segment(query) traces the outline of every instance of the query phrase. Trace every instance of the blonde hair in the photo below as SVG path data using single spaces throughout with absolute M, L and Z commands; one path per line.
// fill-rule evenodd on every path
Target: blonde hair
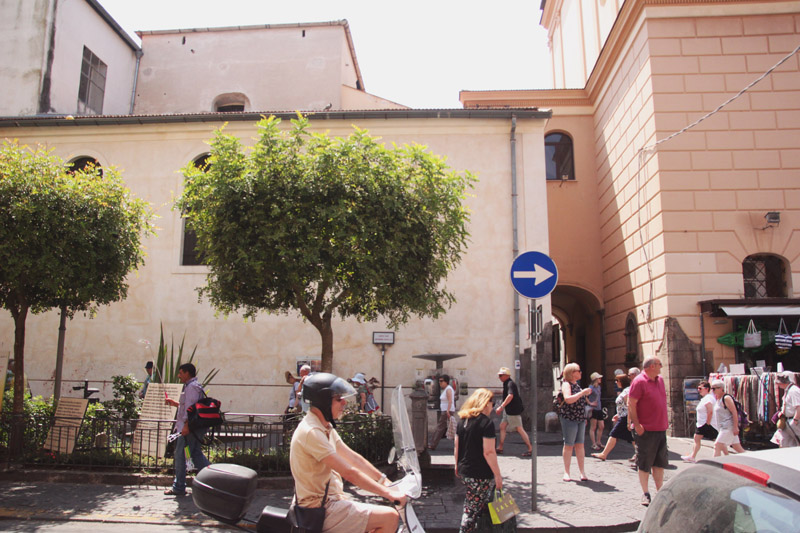
M 464 403 L 458 412 L 458 416 L 463 419 L 474 418 L 481 414 L 486 407 L 493 399 L 493 393 L 487 389 L 481 388 L 474 391 Z
M 572 376 L 576 371 L 580 371 L 580 366 L 576 363 L 570 363 L 565 366 L 562 374 L 564 381 L 572 382 Z

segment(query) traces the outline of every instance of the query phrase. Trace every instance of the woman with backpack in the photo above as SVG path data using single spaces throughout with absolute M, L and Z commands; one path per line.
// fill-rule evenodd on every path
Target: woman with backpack
M 740 443 L 739 432 L 739 417 L 737 409 L 732 396 L 724 392 L 724 382 L 718 379 L 711 382 L 711 389 L 716 399 L 714 410 L 714 416 L 717 422 L 719 433 L 715 441 L 714 457 L 728 454 L 728 446 L 732 447 L 735 451 L 740 453 L 745 451 Z

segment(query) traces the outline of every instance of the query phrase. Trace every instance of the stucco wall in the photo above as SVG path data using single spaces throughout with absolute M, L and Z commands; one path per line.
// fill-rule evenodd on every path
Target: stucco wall
M 130 109 L 136 60 L 134 51 L 85 0 L 63 0 L 58 2 L 55 42 L 55 52 L 51 75 L 52 81 L 50 101 L 52 113 L 75 114 L 78 108 L 78 95 L 83 51 L 84 45 L 108 66 L 103 105 L 102 114 L 128 114 Z
M 343 25 L 330 25 L 287 25 L 264 27 L 148 32 L 141 33 L 144 55 L 141 62 L 135 109 L 136 114 L 167 113 L 212 112 L 215 97 L 228 93 L 242 93 L 250 100 L 246 111 L 321 110 L 330 105 L 332 109 L 341 109 L 341 84 L 355 83 L 353 61 L 341 56 L 345 52 L 349 54 Z
M 319 355 L 320 341 L 316 330 L 297 316 L 261 316 L 254 322 L 244 322 L 240 316 L 216 317 L 207 303 L 198 303 L 195 288 L 204 282 L 203 267 L 178 267 L 181 234 L 179 216 L 170 208 L 183 183 L 178 169 L 206 151 L 215 124 L 185 124 L 0 130 L 0 137 L 14 136 L 27 143 L 45 142 L 65 159 L 84 154 L 94 156 L 104 165 L 119 165 L 132 191 L 152 203 L 158 215 L 158 237 L 147 239 L 147 265 L 130 278 L 129 299 L 101 309 L 95 320 L 78 316 L 67 325 L 64 380 L 109 380 L 113 374 L 133 373 L 143 380 L 143 363 L 154 356 L 139 340 L 158 344 L 159 322 L 178 343 L 185 332 L 188 348 L 196 346 L 201 375 L 212 367 L 220 368 L 212 393 L 226 401 L 226 410 L 241 412 L 282 412 L 289 392 L 282 373 L 294 368 L 297 358 Z M 452 168 L 476 171 L 480 179 L 467 201 L 472 211 L 470 248 L 462 263 L 446 281 L 459 301 L 440 321 L 415 320 L 397 330 L 396 344 L 386 351 L 386 384 L 412 385 L 421 367 L 426 375 L 435 364 L 410 358 L 417 353 L 464 353 L 469 356 L 444 365 L 452 370 L 462 369 L 470 387 L 498 385 L 494 367 L 514 365 L 512 296 L 508 270 L 513 259 L 511 248 L 510 121 L 453 119 L 358 120 L 358 124 L 388 142 L 427 144 L 434 153 L 446 155 Z M 527 210 L 522 227 L 521 246 L 547 251 L 547 227 L 543 168 L 543 120 L 520 120 L 517 127 L 520 202 Z M 380 379 L 380 349 L 371 344 L 371 332 L 387 330 L 384 322 L 362 324 L 349 320 L 334 322 L 334 372 L 351 377 L 357 370 Z M 25 366 L 35 392 L 50 394 L 56 348 L 58 316 L 53 312 L 29 318 Z M 0 314 L 0 350 L 12 351 L 13 328 L 9 314 Z M 225 129 L 250 144 L 256 128 L 249 122 L 231 122 Z M 352 120 L 327 120 L 319 125 L 334 135 L 350 134 Z M 521 349 L 530 347 L 523 315 Z M 72 381 L 66 381 L 64 394 L 71 394 Z M 545 300 L 545 320 L 549 321 L 549 303 Z
M 34 114 L 38 111 L 39 92 L 43 70 L 45 66 L 47 49 L 49 45 L 50 7 L 52 0 L 35 0 L 23 2 L 15 0 L 0 0 L 0 48 L 3 52 L 0 56 L 0 80 L 14 80 L 14 83 L 3 83 L 3 96 L 0 100 L 0 115 L 13 116 Z

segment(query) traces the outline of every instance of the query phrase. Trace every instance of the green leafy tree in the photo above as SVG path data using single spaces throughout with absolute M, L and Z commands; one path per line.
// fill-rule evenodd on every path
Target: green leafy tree
M 98 306 L 124 299 L 127 295 L 126 275 L 144 263 L 141 241 L 144 234 L 152 233 L 151 212 L 143 200 L 134 198 L 124 185 L 120 174 L 113 169 L 89 168 L 74 172 L 59 158 L 40 147 L 34 150 L 6 140 L 0 151 L 0 305 L 11 313 L 15 323 L 14 376 L 24 376 L 25 323 L 28 314 L 41 312 L 54 307 L 61 308 L 70 316 L 77 311 L 92 311 Z M 23 379 L 16 379 L 14 386 L 14 420 L 22 425 Z M 21 450 L 22 426 L 12 431 L 11 454 Z
M 371 321 L 384 316 L 393 328 L 413 315 L 437 318 L 454 302 L 454 296 L 442 285 L 448 273 L 458 264 L 467 245 L 468 212 L 462 201 L 474 178 L 469 172 L 453 172 L 442 159 L 418 145 L 388 148 L 357 127 L 348 138 L 331 138 L 326 134 L 308 133 L 308 120 L 300 115 L 285 132 L 276 117 L 265 118 L 257 124 L 260 135 L 252 149 L 245 149 L 235 137 L 216 131 L 208 164 L 201 168 L 189 164 L 184 170 L 188 182 L 177 204 L 198 236 L 198 249 L 210 270 L 206 285 L 198 291 L 224 314 L 239 310 L 252 319 L 262 310 L 281 313 L 300 312 L 321 334 L 322 370 L 332 371 L 333 333 L 331 322 L 334 315 Z

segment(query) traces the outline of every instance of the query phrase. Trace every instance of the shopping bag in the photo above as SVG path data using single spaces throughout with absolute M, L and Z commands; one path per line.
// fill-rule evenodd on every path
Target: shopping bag
M 761 338 L 762 332 L 758 331 L 755 326 L 752 319 L 748 325 L 747 331 L 744 336 L 743 345 L 744 348 L 757 348 L 761 346 Z
M 775 336 L 775 340 L 776 350 L 778 354 L 785 354 L 791 349 L 793 341 L 792 335 L 789 334 L 783 319 L 781 317 L 778 330 Z
M 454 415 L 449 416 L 447 429 L 446 434 L 447 439 L 454 440 L 456 435 L 458 417 Z
M 513 498 L 510 494 L 496 490 L 494 496 L 494 500 L 488 504 L 489 511 L 493 524 L 501 524 L 505 522 L 520 513 L 520 510 Z
M 800 346 L 800 320 L 798 320 L 798 321 L 795 332 L 792 334 L 793 342 L 794 346 Z
M 485 509 L 479 516 L 477 522 L 475 531 L 482 533 L 517 533 L 517 522 L 515 516 L 501 524 L 493 524 L 491 517 L 487 509 Z

